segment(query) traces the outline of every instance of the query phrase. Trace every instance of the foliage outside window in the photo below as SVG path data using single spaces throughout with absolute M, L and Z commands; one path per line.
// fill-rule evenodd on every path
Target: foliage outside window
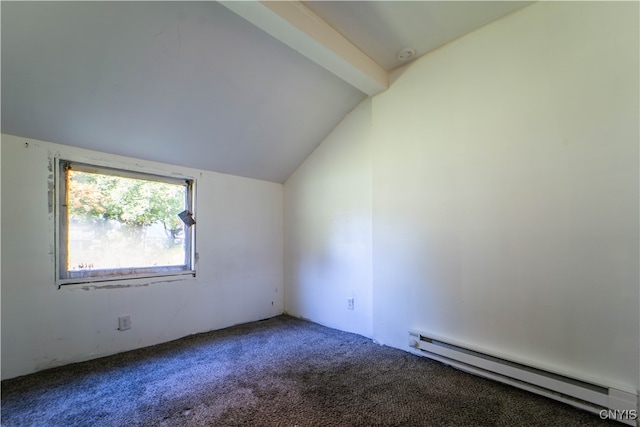
M 139 277 L 193 273 L 193 252 L 192 247 L 194 227 L 182 218 L 191 219 L 193 181 L 94 166 L 60 160 L 59 184 L 58 265 L 60 284 Z

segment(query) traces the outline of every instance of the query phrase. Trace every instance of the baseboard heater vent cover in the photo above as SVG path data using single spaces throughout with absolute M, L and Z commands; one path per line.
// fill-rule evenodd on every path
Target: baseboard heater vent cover
M 470 373 L 512 385 L 525 390 L 554 399 L 597 414 L 604 418 L 615 419 L 627 425 L 638 426 L 638 395 L 624 391 L 578 379 L 508 360 L 447 342 L 412 330 L 409 334 L 409 346 L 420 351 L 425 356 Z

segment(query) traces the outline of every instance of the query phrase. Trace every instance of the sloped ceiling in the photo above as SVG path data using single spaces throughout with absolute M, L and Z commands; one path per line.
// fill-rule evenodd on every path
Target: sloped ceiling
M 522 1 L 304 1 L 303 4 L 341 33 L 387 71 L 394 69 L 405 63 L 396 58 L 396 53 L 401 49 L 408 47 L 415 49 L 417 58 L 490 22 L 533 3 Z
M 334 127 L 366 95 L 303 52 L 292 48 L 216 2 L 5 2 L 1 2 L 2 132 L 117 154 L 283 183 Z M 469 23 L 468 15 L 479 14 L 476 6 L 446 8 L 443 1 L 436 10 L 437 26 L 425 34 L 421 26 L 425 21 L 414 19 L 406 25 L 409 36 L 394 36 L 401 15 L 422 14 L 426 21 L 432 12 L 418 1 L 411 12 L 403 2 L 368 3 L 336 2 L 304 3 L 323 17 L 349 40 L 371 57 L 386 71 L 398 65 L 392 61 L 396 50 L 410 43 L 425 40 L 414 48 L 421 54 L 510 11 L 513 7 L 496 8 L 482 15 L 482 19 Z M 456 31 L 443 31 L 449 24 L 456 25 Z
M 331 130 L 365 95 L 298 53 L 279 42 L 217 3 L 209 2 L 3 2 L 2 8 L 2 132 L 134 157 L 278 182 L 283 182 Z

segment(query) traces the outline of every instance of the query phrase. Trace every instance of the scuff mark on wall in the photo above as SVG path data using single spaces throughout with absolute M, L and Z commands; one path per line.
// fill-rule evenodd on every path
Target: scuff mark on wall
M 186 279 L 182 277 L 180 278 L 172 279 L 168 279 L 164 278 L 160 280 L 156 280 L 136 283 L 117 283 L 119 284 L 107 283 L 102 284 L 100 283 L 86 284 L 79 286 L 76 284 L 61 285 L 60 289 L 75 290 L 81 290 L 88 291 L 92 290 L 115 289 L 129 288 L 142 287 L 147 287 L 154 284 L 159 283 L 167 283 L 183 281 Z
M 144 283 L 140 284 L 119 284 L 97 285 L 85 285 L 79 288 L 86 291 L 90 290 L 109 289 L 134 288 L 132 287 L 145 287 L 149 286 L 149 283 Z

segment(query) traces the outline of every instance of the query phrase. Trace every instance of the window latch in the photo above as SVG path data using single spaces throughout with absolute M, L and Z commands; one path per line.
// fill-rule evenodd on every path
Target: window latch
M 187 227 L 190 227 L 196 223 L 194 219 L 193 218 L 192 213 L 187 210 L 180 212 L 178 215 L 183 222 Z

